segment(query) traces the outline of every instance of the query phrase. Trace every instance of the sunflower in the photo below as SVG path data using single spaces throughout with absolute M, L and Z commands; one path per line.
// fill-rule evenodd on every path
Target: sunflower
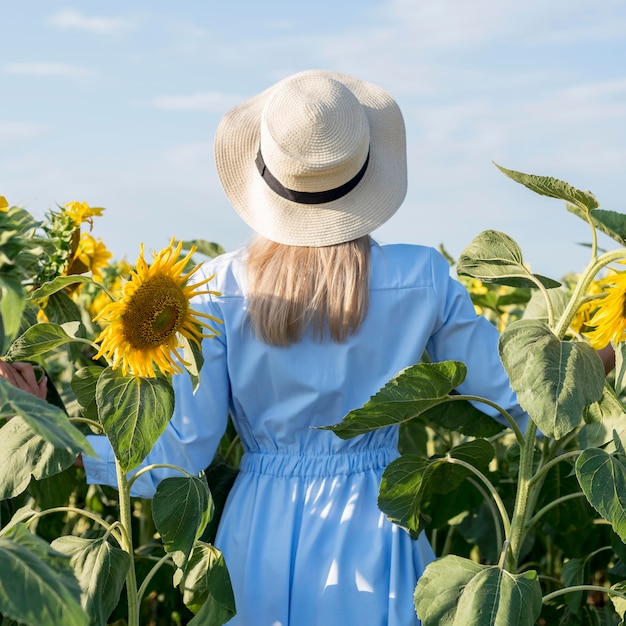
M 68 275 L 81 274 L 91 270 L 92 276 L 95 280 L 102 280 L 101 270 L 106 267 L 112 254 L 106 247 L 101 239 L 96 239 L 87 233 L 82 233 L 78 242 L 75 253 L 69 262 L 65 273 Z
M 7 212 L 9 206 L 8 202 L 5 197 L 0 195 L 0 212 Z
M 606 287 L 604 291 L 605 295 L 598 301 L 596 309 L 587 324 L 594 329 L 583 333 L 595 349 L 601 349 L 607 346 L 612 340 L 618 343 L 626 340 L 626 272 L 618 272 L 596 282 L 602 287 Z
M 594 326 L 589 322 L 598 307 L 598 296 L 602 295 L 603 291 L 601 281 L 593 281 L 588 289 L 586 298 L 579 307 L 570 325 L 571 330 L 576 334 L 584 333 L 590 326 Z
M 179 351 L 182 347 L 180 336 L 187 338 L 199 347 L 202 337 L 215 337 L 219 332 L 200 318 L 205 318 L 217 323 L 223 323 L 213 316 L 191 309 L 190 300 L 194 297 L 203 294 L 219 295 L 219 293 L 201 289 L 214 275 L 193 284 L 188 284 L 189 279 L 201 266 L 197 265 L 185 274 L 185 269 L 196 248 L 191 248 L 186 256 L 179 258 L 182 248 L 182 241 L 175 246 L 172 238 L 169 246 L 154 256 L 153 264 L 148 265 L 144 258 L 144 248 L 142 243 L 135 270 L 131 274 L 130 280 L 124 284 L 120 300 L 107 304 L 93 320 L 106 325 L 95 341 L 100 344 L 100 349 L 94 360 L 104 356 L 110 361 L 113 368 L 121 367 L 123 376 L 130 370 L 135 376 L 154 377 L 159 369 L 164 374 L 183 372 L 178 362 L 186 365 Z
M 79 226 L 83 223 L 87 223 L 93 228 L 93 216 L 101 216 L 105 208 L 99 207 L 91 207 L 85 202 L 72 201 L 65 204 L 63 208 L 65 215 L 69 216 L 73 222 L 75 226 Z

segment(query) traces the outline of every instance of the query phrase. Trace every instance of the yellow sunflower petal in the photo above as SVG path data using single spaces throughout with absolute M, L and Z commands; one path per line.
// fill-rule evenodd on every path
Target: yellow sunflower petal
M 151 266 L 146 263 L 142 243 L 135 270 L 131 273 L 130 280 L 123 285 L 120 301 L 108 303 L 93 319 L 105 326 L 96 340 L 100 348 L 95 358 L 106 357 L 113 368 L 121 367 L 123 375 L 130 370 L 136 376 L 155 377 L 158 370 L 165 374 L 182 372 L 180 364 L 186 365 L 179 350 L 181 346 L 178 336 L 183 336 L 199 345 L 202 338 L 214 336 L 219 333 L 201 318 L 207 318 L 218 324 L 222 321 L 207 314 L 193 310 L 190 305 L 190 300 L 206 290 L 199 291 L 195 285 L 186 282 L 200 268 L 200 264 L 185 275 L 181 275 L 191 258 L 192 250 L 181 259 L 182 242 L 175 244 L 173 237 L 168 247 L 155 255 Z M 211 335 L 202 332 L 203 327 L 210 331 Z M 209 279 L 201 281 L 200 286 L 206 284 Z

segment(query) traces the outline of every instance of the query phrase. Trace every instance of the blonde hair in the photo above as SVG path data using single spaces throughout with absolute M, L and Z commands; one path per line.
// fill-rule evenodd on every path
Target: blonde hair
M 306 329 L 312 327 L 316 339 L 324 339 L 327 330 L 333 341 L 342 342 L 359 328 L 366 315 L 369 303 L 369 277 L 371 238 L 367 235 L 344 243 L 321 247 L 289 246 L 258 237 L 250 244 L 246 263 L 249 301 L 248 318 L 256 335 L 268 344 L 280 346 L 287 346 L 298 341 Z

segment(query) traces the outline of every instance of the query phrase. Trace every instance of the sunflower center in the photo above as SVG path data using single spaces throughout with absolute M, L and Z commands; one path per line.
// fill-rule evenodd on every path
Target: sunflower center
M 167 343 L 183 325 L 188 307 L 188 301 L 180 286 L 170 276 L 158 275 L 149 279 L 139 287 L 128 303 L 123 319 L 124 334 L 128 342 L 136 349 L 143 350 L 154 348 Z

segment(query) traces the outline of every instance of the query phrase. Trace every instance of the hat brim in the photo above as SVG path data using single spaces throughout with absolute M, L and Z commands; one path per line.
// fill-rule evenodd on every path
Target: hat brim
M 363 106 L 370 126 L 370 155 L 366 172 L 354 189 L 340 199 L 322 204 L 301 204 L 283 198 L 270 189 L 257 170 L 255 159 L 259 148 L 261 116 L 267 99 L 279 83 L 235 107 L 225 114 L 216 131 L 215 142 L 215 156 L 217 171 L 224 190 L 234 209 L 253 231 L 273 241 L 287 245 L 320 247 L 349 241 L 370 233 L 387 221 L 397 210 L 405 198 L 407 185 L 406 144 L 404 122 L 399 108 L 393 99 L 382 89 L 372 84 L 346 75 L 324 70 L 312 70 L 295 75 L 319 74 L 341 82 L 351 90 Z

